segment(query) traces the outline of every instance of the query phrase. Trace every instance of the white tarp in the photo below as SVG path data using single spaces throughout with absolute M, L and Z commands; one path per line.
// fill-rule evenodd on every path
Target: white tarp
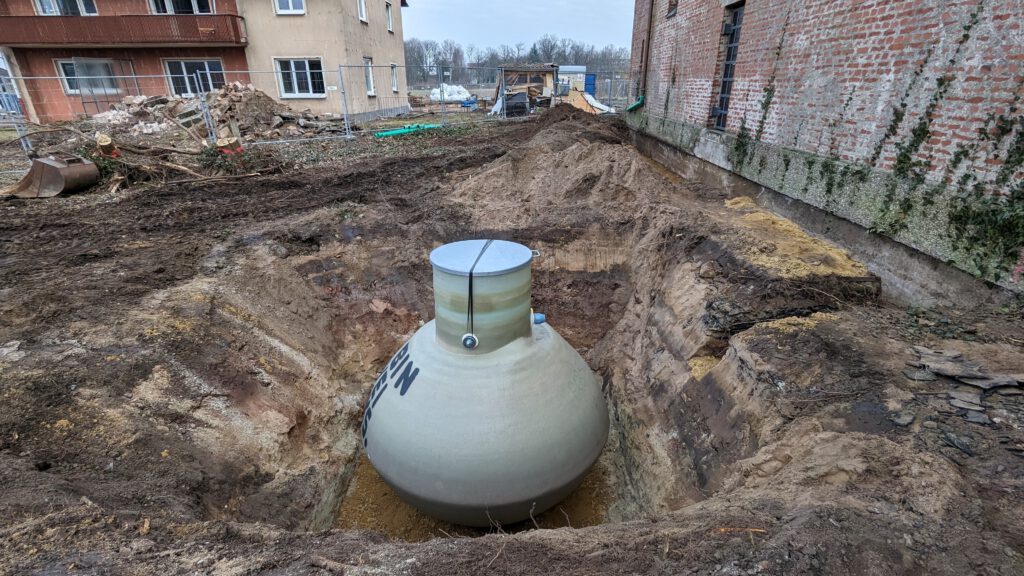
M 469 99 L 471 96 L 470 92 L 460 85 L 450 85 L 442 83 L 440 88 L 434 88 L 429 95 L 432 102 L 460 102 Z
M 492 108 L 488 113 L 488 115 L 495 115 L 500 114 L 504 104 L 504 98 L 499 96 Z
M 615 113 L 615 109 L 611 107 L 605 105 L 599 102 L 598 100 L 588 93 L 584 92 L 584 96 L 587 102 L 593 107 L 597 110 L 602 113 Z

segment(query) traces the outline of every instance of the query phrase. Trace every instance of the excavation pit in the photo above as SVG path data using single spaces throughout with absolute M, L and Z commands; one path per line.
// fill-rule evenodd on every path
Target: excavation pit
M 0 205 L 12 242 L 5 256 L 0 352 L 4 434 L 0 441 L 0 512 L 12 521 L 0 530 L 2 566 L 13 573 L 62 572 L 69 564 L 151 572 L 421 574 L 538 573 L 969 573 L 984 565 L 1021 574 L 1021 508 L 1015 486 L 1024 471 L 1013 449 L 1024 445 L 1021 396 L 997 391 L 978 396 L 991 424 L 972 423 L 943 394 L 965 395 L 955 382 L 909 380 L 904 373 L 911 343 L 955 350 L 993 372 L 1019 372 L 1021 320 L 992 312 L 969 325 L 953 310 L 943 323 L 879 301 L 879 280 L 844 252 L 756 206 L 672 173 L 637 153 L 622 125 L 557 109 L 538 122 L 458 134 L 439 132 L 401 143 L 402 157 L 378 151 L 347 155 L 338 167 L 247 181 L 246 185 L 167 186 L 124 196 L 59 197 L 44 210 L 38 204 Z M 577 493 L 531 522 L 476 531 L 437 523 L 404 504 L 378 479 L 360 448 L 360 419 L 373 379 L 400 344 L 433 315 L 429 250 L 443 243 L 479 237 L 514 240 L 542 252 L 534 264 L 533 304 L 598 374 L 610 411 L 610 439 L 602 456 Z

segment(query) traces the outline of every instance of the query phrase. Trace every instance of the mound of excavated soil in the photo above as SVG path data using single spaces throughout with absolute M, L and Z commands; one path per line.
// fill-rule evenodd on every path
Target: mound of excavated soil
M 0 573 L 363 574 L 1023 574 L 1024 397 L 1015 385 L 979 392 L 958 379 L 907 368 L 913 344 L 960 351 L 965 359 L 1013 375 L 1022 358 L 1020 312 L 955 308 L 915 316 L 878 300 L 878 282 L 844 251 L 751 204 L 674 175 L 635 152 L 621 123 L 557 107 L 534 122 L 380 145 L 338 166 L 245 181 L 0 204 L 0 401 Z M 580 491 L 533 523 L 481 532 L 443 525 L 406 506 L 377 476 L 360 451 L 359 423 L 366 396 L 384 361 L 433 313 L 428 252 L 437 244 L 472 237 L 509 238 L 542 251 L 534 264 L 533 302 L 602 378 L 613 426 L 605 452 Z

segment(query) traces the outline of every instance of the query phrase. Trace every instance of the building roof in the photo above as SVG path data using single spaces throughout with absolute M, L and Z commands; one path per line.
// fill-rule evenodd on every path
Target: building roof
M 539 71 L 554 71 L 559 67 L 555 64 L 551 63 L 545 64 L 506 64 L 502 66 L 505 70 L 512 71 L 524 71 L 528 72 Z

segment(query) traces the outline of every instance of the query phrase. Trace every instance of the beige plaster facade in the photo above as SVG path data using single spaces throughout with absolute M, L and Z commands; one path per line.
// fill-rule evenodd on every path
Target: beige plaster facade
M 402 0 L 241 0 L 238 11 L 245 19 L 249 42 L 246 48 L 251 80 L 256 87 L 300 110 L 307 108 L 320 115 L 341 115 L 342 95 L 339 89 L 339 66 L 343 66 L 344 88 L 349 113 L 357 118 L 408 107 L 402 24 Z M 304 71 L 308 65 L 303 59 L 318 59 L 325 76 L 322 90 Z M 369 94 L 364 67 L 366 58 L 372 59 L 373 92 Z M 282 74 L 280 61 L 292 59 L 291 72 Z M 283 5 L 295 8 L 289 13 L 278 9 Z M 388 9 L 389 5 L 391 15 L 389 28 Z

